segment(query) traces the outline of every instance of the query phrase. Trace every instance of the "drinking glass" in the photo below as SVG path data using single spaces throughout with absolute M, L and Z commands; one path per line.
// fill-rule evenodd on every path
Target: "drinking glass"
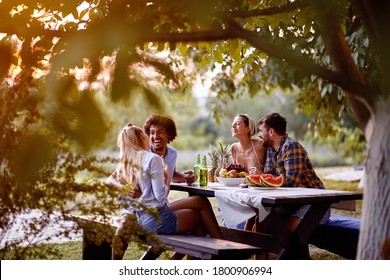
M 257 169 L 256 165 L 257 165 L 256 159 L 255 159 L 252 157 L 249 158 L 248 167 L 248 171 L 249 175 L 252 175 L 257 174 Z

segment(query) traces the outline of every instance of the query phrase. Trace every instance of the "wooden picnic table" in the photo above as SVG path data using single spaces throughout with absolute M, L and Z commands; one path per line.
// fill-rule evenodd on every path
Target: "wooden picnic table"
M 362 199 L 362 194 L 348 191 L 323 190 L 305 189 L 281 188 L 277 190 L 269 191 L 255 191 L 248 189 L 225 187 L 215 184 L 210 184 L 206 187 L 201 187 L 194 185 L 190 186 L 184 183 L 171 183 L 171 190 L 177 191 L 186 192 L 190 195 L 198 195 L 206 197 L 218 197 L 220 192 L 225 192 L 224 194 L 231 194 L 230 200 L 240 206 L 235 210 L 229 209 L 229 215 L 235 212 L 239 215 L 240 209 L 248 213 L 253 210 L 254 215 L 258 209 L 254 209 L 253 199 L 258 199 L 261 203 L 259 208 L 268 210 L 263 220 L 267 227 L 271 232 L 271 234 L 258 233 L 235 229 L 221 226 L 225 239 L 260 247 L 269 252 L 276 253 L 278 259 L 309 259 L 308 244 L 310 237 L 320 222 L 327 210 L 334 204 L 346 203 L 348 205 Z M 311 206 L 294 232 L 290 232 L 281 218 L 273 208 L 285 205 L 306 205 L 311 204 Z M 238 191 L 241 193 L 238 200 L 234 202 L 234 193 L 228 193 Z M 225 209 L 220 207 L 223 217 Z M 248 204 L 245 206 L 245 199 L 248 199 Z

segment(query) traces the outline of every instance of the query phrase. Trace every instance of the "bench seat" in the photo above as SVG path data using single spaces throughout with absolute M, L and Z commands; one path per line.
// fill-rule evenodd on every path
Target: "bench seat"
M 343 216 L 339 215 L 331 214 L 329 220 L 324 224 L 318 226 L 308 242 L 313 245 L 319 248 L 324 249 L 328 251 L 336 254 L 348 259 L 356 259 L 357 248 L 360 230 L 360 219 L 356 218 Z
M 181 254 L 188 255 L 202 259 L 231 259 L 235 260 L 248 259 L 252 256 L 250 255 L 264 252 L 262 248 L 237 242 L 203 236 L 199 236 L 184 234 L 178 234 L 176 235 L 157 235 L 157 237 L 168 249 Z M 74 219 L 83 230 L 83 247 L 82 258 L 89 260 L 106 259 L 111 259 L 111 246 L 112 238 L 118 225 L 117 220 L 112 218 L 106 219 L 104 223 L 95 218 L 81 217 L 74 217 Z M 157 252 L 151 245 L 148 251 L 140 258 L 144 260 L 156 259 L 162 252 Z M 94 238 L 100 234 L 106 235 L 99 242 L 95 242 Z
M 171 248 L 172 251 L 186 255 L 188 255 L 202 259 L 213 259 L 236 260 L 249 259 L 252 254 L 262 253 L 262 249 L 258 247 L 231 241 L 204 236 L 184 235 L 156 235 L 162 243 Z M 148 259 L 144 257 L 141 259 Z

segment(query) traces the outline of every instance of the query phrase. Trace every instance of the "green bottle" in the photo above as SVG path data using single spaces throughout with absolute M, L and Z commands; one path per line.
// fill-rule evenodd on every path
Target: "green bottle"
M 196 160 L 196 164 L 194 166 L 194 172 L 196 175 L 197 176 L 196 183 L 199 184 L 200 180 L 200 172 L 201 162 L 201 158 L 200 154 L 197 154 Z
M 207 185 L 208 179 L 207 181 L 208 171 L 206 157 L 207 156 L 203 156 L 200 169 L 199 184 L 201 186 L 207 186 Z

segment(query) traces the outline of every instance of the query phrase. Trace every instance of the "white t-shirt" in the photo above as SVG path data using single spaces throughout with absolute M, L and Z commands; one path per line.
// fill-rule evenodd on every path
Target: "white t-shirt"
M 160 207 L 166 204 L 168 205 L 168 187 L 165 183 L 164 169 L 163 164 L 163 160 L 160 156 L 148 151 L 144 153 L 142 164 L 142 171 L 141 180 L 138 182 L 142 195 L 136 200 L 146 206 L 151 207 Z M 116 180 L 115 172 L 107 178 L 106 183 L 115 185 L 119 187 L 125 187 Z M 126 213 L 133 214 L 134 210 L 130 207 L 123 210 L 121 214 Z

